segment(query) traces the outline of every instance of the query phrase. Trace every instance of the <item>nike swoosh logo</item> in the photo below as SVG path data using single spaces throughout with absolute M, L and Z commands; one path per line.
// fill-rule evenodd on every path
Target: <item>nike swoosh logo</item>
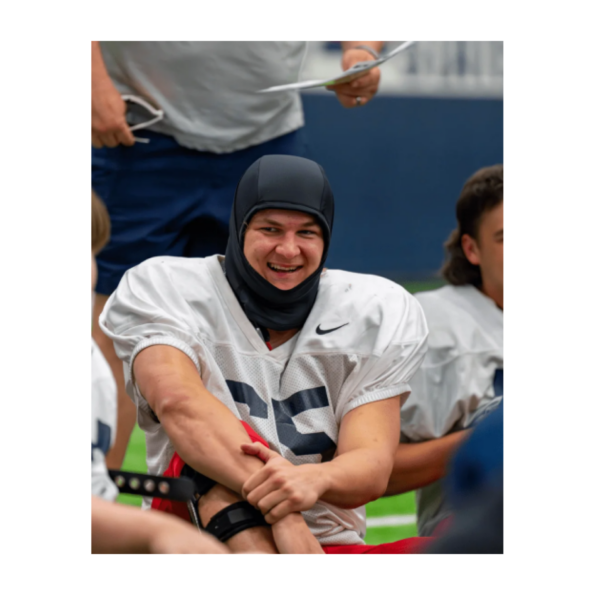
M 321 329 L 319 324 L 317 328 L 316 327 L 316 332 L 318 335 L 322 335 L 330 333 L 343 327 L 349 324 L 350 323 L 346 323 L 342 325 L 331 329 L 325 330 Z

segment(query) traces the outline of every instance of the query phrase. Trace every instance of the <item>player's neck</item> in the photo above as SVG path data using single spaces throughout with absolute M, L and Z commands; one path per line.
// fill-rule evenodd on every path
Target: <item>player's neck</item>
M 270 337 L 268 343 L 271 349 L 274 349 L 279 346 L 291 339 L 300 329 L 293 329 L 285 331 L 276 331 L 271 329 L 267 329 Z
M 488 282 L 484 282 L 479 288 L 481 292 L 494 301 L 499 308 L 503 311 L 503 288 L 494 286 L 489 284 Z

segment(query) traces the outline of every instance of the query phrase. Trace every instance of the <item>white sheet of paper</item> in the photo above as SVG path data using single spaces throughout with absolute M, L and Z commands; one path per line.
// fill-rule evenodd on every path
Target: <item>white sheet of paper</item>
M 373 68 L 385 62 L 397 54 L 411 46 L 416 41 L 406 41 L 392 51 L 376 60 L 357 63 L 348 70 L 341 73 L 336 77 L 326 80 L 317 80 L 305 81 L 270 87 L 265 89 L 259 90 L 258 93 L 265 93 L 283 91 L 287 90 L 311 88 L 339 84 L 349 82 L 358 78 Z

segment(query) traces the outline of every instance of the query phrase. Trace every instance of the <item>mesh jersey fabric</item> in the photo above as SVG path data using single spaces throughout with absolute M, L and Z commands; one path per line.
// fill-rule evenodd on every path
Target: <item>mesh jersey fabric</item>
M 101 351 L 92 338 L 91 362 L 92 373 L 92 494 L 107 500 L 114 501 L 118 495 L 118 489 L 109 476 L 105 462 L 105 456 L 115 439 L 117 411 L 117 393 L 116 384 L 110 368 Z
M 130 371 L 134 359 L 142 349 L 155 344 L 170 345 L 183 351 L 195 364 L 207 389 L 232 411 L 239 420 L 246 422 L 278 452 L 294 464 L 317 463 L 331 458 L 335 450 L 342 418 L 357 406 L 410 392 L 408 381 L 420 364 L 426 349 L 427 326 L 419 303 L 401 287 L 383 278 L 340 271 L 326 271 L 321 278 L 317 299 L 303 328 L 290 340 L 271 352 L 244 314 L 222 270 L 223 257 L 217 255 L 204 259 L 165 257 L 154 258 L 128 271 L 116 291 L 110 298 L 100 318 L 102 329 L 114 341 L 117 354 L 123 361 L 128 392 L 138 406 L 138 420 L 147 437 L 147 461 L 150 473 L 163 473 L 173 455 L 174 449 L 163 429 L 153 416 Z M 304 517 L 313 533 L 322 544 L 342 545 L 362 543 L 365 532 L 365 508 L 346 510 L 319 501 Z
M 495 379 L 499 370 L 503 370 L 503 313 L 491 299 L 471 285 L 459 286 L 448 285 L 437 290 L 419 293 L 415 296 L 424 309 L 429 329 L 428 352 L 421 366 L 410 382 L 411 394 L 401 413 L 401 433 L 403 441 L 418 442 L 441 437 L 452 432 L 468 428 L 498 406 L 502 399 L 495 386 Z M 416 495 L 419 535 L 429 536 L 450 513 L 444 501 L 444 484 L 440 480 L 416 491 Z

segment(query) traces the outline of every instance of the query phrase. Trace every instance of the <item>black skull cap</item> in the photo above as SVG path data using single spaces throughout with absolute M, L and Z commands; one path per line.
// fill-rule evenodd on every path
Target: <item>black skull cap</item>
M 246 224 L 257 211 L 268 209 L 277 209 L 296 210 L 314 215 L 321 222 L 325 238 L 325 257 L 332 231 L 334 212 L 334 197 L 323 168 L 315 162 L 302 157 L 286 155 L 268 155 L 260 158 L 247 169 L 237 186 L 234 204 L 235 229 L 240 230 L 239 240 L 241 245 Z
M 267 155 L 259 159 L 247 169 L 237 186 L 230 221 L 230 232 L 225 259 L 225 273 L 232 289 L 249 320 L 256 326 L 280 331 L 301 328 L 308 316 L 315 302 L 321 275 L 329 248 L 334 216 L 334 197 L 323 168 L 315 162 L 301 157 L 284 155 Z M 270 283 L 250 266 L 243 252 L 245 226 L 256 211 L 270 209 L 296 210 L 314 215 L 322 226 L 325 243 L 321 262 L 316 271 L 294 288 L 282 291 Z

